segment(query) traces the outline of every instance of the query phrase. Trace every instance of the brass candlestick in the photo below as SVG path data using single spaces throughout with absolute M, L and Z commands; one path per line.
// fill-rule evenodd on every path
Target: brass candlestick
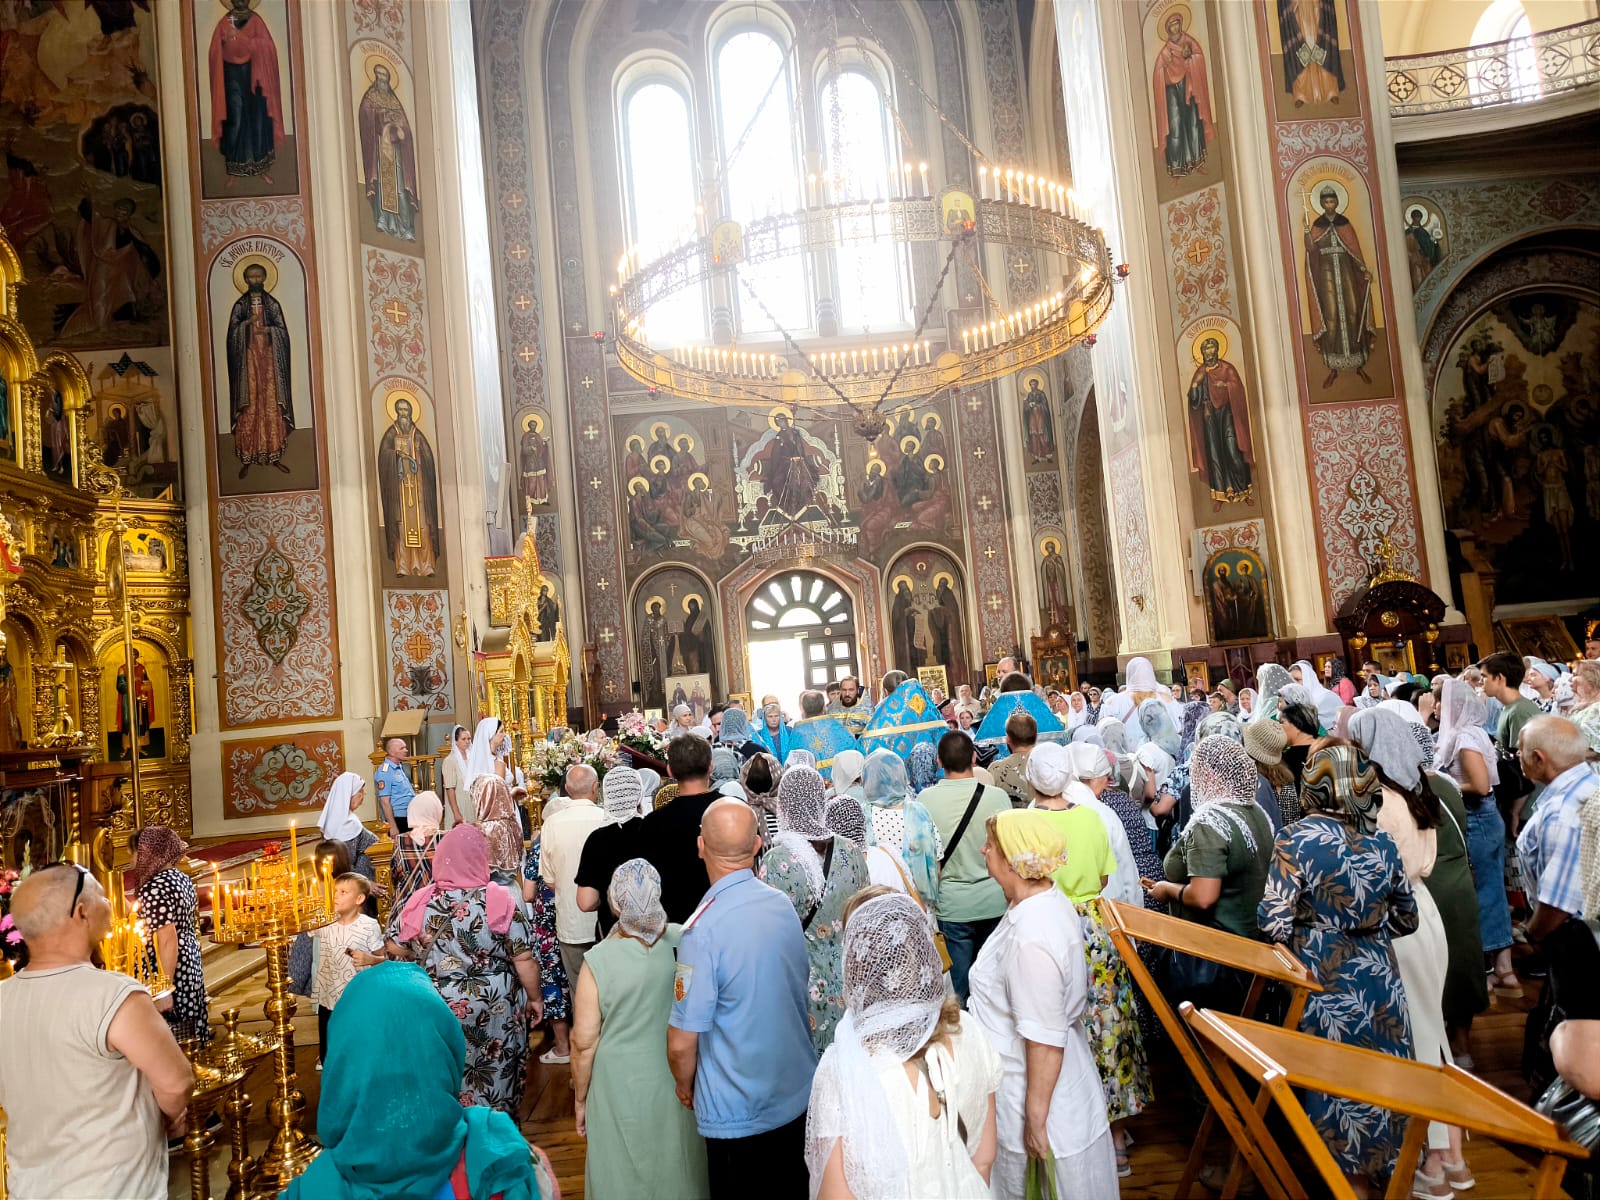
M 298 934 L 332 921 L 332 878 L 326 866 L 321 874 L 300 870 L 296 833 L 291 826 L 291 847 L 287 856 L 277 844 L 268 844 L 260 861 L 251 865 L 248 875 L 238 885 L 213 882 L 213 940 L 239 944 L 261 942 L 265 952 L 269 998 L 263 1009 L 273 1024 L 274 1093 L 269 1111 L 274 1134 L 260 1157 L 248 1168 L 243 1189 L 244 1200 L 273 1200 L 321 1151 L 316 1139 L 302 1130 L 304 1098 L 297 1086 L 292 1019 L 297 1004 L 288 989 L 289 942 Z
M 229 1183 L 226 1200 L 238 1200 L 243 1194 L 247 1175 L 252 1164 L 248 1141 L 248 1121 L 252 1106 L 246 1087 L 247 1081 L 257 1062 L 273 1052 L 276 1044 L 273 1039 L 257 1037 L 239 1032 L 240 1009 L 231 1007 L 223 1013 L 223 1033 L 215 1035 L 202 1056 L 207 1065 L 223 1070 L 238 1069 L 241 1073 L 238 1081 L 229 1091 L 222 1109 L 228 1130 L 231 1152 L 228 1167 Z
M 194 1088 L 188 1105 L 187 1128 L 184 1139 L 184 1150 L 190 1165 L 190 1182 L 191 1200 L 211 1200 L 210 1177 L 210 1159 L 215 1140 L 207 1126 L 207 1119 L 224 1093 L 242 1082 L 244 1069 L 221 1070 L 199 1061 L 192 1063 L 195 1076 Z

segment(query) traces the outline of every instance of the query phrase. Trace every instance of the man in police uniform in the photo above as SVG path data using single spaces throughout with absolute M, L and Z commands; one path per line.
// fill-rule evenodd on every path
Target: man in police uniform
M 381 814 L 389 826 L 391 840 L 398 840 L 401 833 L 408 831 L 407 812 L 416 790 L 405 769 L 406 743 L 403 738 L 393 737 L 385 743 L 386 756 L 375 772 L 376 793 Z

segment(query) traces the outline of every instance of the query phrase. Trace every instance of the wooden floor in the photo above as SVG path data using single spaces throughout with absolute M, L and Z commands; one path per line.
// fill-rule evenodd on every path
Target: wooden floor
M 1128 1124 L 1136 1140 L 1131 1149 L 1132 1176 L 1122 1182 L 1122 1200 L 1172 1197 L 1191 1144 L 1198 1115 L 1188 1096 L 1187 1075 L 1170 1047 L 1155 1062 L 1157 1099 L 1153 1106 Z M 558 1175 L 564 1200 L 582 1200 L 585 1144 L 574 1130 L 570 1073 L 566 1066 L 548 1066 L 535 1061 L 540 1045 L 529 1055 L 530 1071 L 522 1125 L 529 1139 L 546 1151 Z M 1519 1072 L 1522 1033 L 1526 1011 L 1532 1006 L 1535 985 L 1530 985 L 1526 999 L 1500 1002 L 1474 1024 L 1471 1049 L 1478 1074 L 1519 1099 L 1527 1099 Z M 1493 1200 L 1522 1200 L 1533 1196 L 1534 1167 L 1529 1160 L 1501 1145 L 1475 1138 L 1466 1149 L 1479 1186 L 1465 1196 Z M 320 1078 L 315 1071 L 316 1013 L 303 999 L 295 1022 L 301 1088 L 307 1099 L 308 1128 L 314 1129 Z M 230 990 L 215 1009 L 239 1004 L 252 1031 L 266 1028 L 259 1008 L 266 995 L 257 979 Z M 268 1133 L 264 1119 L 270 1072 L 258 1067 L 250 1088 L 253 1099 L 252 1140 L 258 1150 Z M 187 1166 L 181 1155 L 173 1156 L 172 1200 L 189 1196 Z M 215 1196 L 226 1190 L 224 1149 L 213 1166 Z M 1218 1140 L 1214 1156 L 1220 1161 L 1224 1149 Z

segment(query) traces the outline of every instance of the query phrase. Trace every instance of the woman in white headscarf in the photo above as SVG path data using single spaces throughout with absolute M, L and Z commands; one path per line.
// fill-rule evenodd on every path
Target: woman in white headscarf
M 641 795 L 639 805 L 638 815 L 645 815 L 653 809 L 654 798 L 662 783 L 662 778 L 659 772 L 651 768 L 638 768 L 637 772 L 641 787 Z
M 380 839 L 365 828 L 357 814 L 364 801 L 365 779 L 355 772 L 344 772 L 334 780 L 318 820 L 318 827 L 324 839 L 341 843 L 349 853 L 351 868 L 370 880 L 375 879 L 375 871 L 366 851 Z
M 456 724 L 451 731 L 449 752 L 444 758 L 441 770 L 441 783 L 444 801 L 452 815 L 454 824 L 471 823 L 475 814 L 471 813 L 469 794 L 464 786 L 467 767 L 467 758 L 472 742 L 472 731 L 464 726 Z
M 1132 828 L 1102 798 L 1111 783 L 1111 769 L 1105 749 L 1087 742 L 1076 742 L 1069 747 L 1073 783 L 1069 785 L 1071 802 L 1094 809 L 1100 818 L 1110 842 L 1116 867 L 1103 893 L 1108 898 L 1137 906 L 1143 904 L 1143 893 L 1139 883 L 1141 868 L 1130 838 L 1138 834 L 1153 870 L 1160 871 L 1140 816 L 1135 810 Z M 1128 802 L 1127 794 L 1121 793 L 1122 801 Z
M 1443 683 L 1440 724 L 1433 761 L 1435 768 L 1450 776 L 1460 789 L 1467 812 L 1467 848 L 1479 904 L 1480 937 L 1494 977 L 1493 991 L 1514 998 L 1523 993 L 1511 961 L 1512 929 L 1504 879 L 1505 851 L 1505 826 L 1492 788 L 1499 783 L 1496 749 L 1484 729 L 1484 704 L 1471 686 L 1457 678 L 1447 678 Z
M 639 816 L 644 793 L 641 773 L 631 768 L 621 766 L 609 768 L 601 782 L 602 806 L 607 817 L 613 822 L 620 824 Z
M 666 1015 L 672 1004 L 680 926 L 668 923 L 662 903 L 660 875 L 648 861 L 635 857 L 614 870 L 606 895 L 617 920 L 607 937 L 586 952 L 574 989 L 571 1068 L 578 1134 L 587 1138 L 584 1194 L 601 1197 L 680 1197 L 708 1195 L 709 1186 L 704 1144 L 692 1113 L 677 1102 L 675 1084 L 660 1046 Z
M 1001 1063 L 985 1034 L 945 991 L 940 959 L 920 908 L 904 893 L 868 895 L 847 907 L 843 941 L 845 1014 L 814 1075 L 807 1124 L 806 1162 L 816 1196 L 884 1200 L 906 1197 L 951 1200 L 990 1194 L 989 1175 L 996 1152 L 995 1093 L 1001 1081 Z
M 1242 723 L 1253 720 L 1259 714 L 1257 702 L 1257 693 L 1255 689 L 1247 687 L 1239 690 L 1238 697 L 1239 717 Z
M 835 797 L 850 796 L 861 803 L 865 813 L 865 793 L 861 783 L 865 765 L 865 756 L 860 750 L 846 749 L 836 753 L 832 761 L 830 776 L 832 792 Z
M 473 786 L 480 777 L 489 776 L 504 778 L 504 765 L 497 755 L 503 724 L 498 717 L 485 717 L 479 721 L 475 730 L 458 789 L 458 797 L 466 797 L 466 808 L 473 808 L 473 813 L 467 818 L 475 824 L 478 818 L 474 807 Z
M 1166 787 L 1176 765 L 1173 755 L 1155 742 L 1145 742 L 1132 756 L 1128 779 L 1128 794 L 1138 806 L 1153 850 L 1159 850 L 1161 843 L 1161 830 L 1174 822 L 1178 797 Z
M 841 923 L 844 905 L 853 894 L 870 883 L 870 874 L 861 849 L 848 839 L 836 836 L 826 822 L 826 787 L 820 773 L 810 766 L 785 767 L 777 792 L 779 832 L 774 844 L 761 858 L 762 875 L 766 882 L 784 893 L 794 906 L 805 934 L 810 964 L 810 1002 L 813 1042 L 820 1052 L 831 1042 L 835 1025 L 843 1012 Z
M 1088 703 L 1083 693 L 1075 690 L 1068 694 L 1067 701 L 1066 728 L 1070 732 L 1082 725 L 1088 720 Z
M 1338 694 L 1323 686 L 1313 665 L 1307 660 L 1300 660 L 1291 665 L 1290 672 L 1291 678 L 1305 688 L 1311 703 L 1315 706 L 1324 729 L 1331 731 L 1335 728 L 1342 702 Z
M 1125 691 L 1104 692 L 1101 703 L 1099 722 L 1102 723 L 1110 718 L 1123 723 L 1134 714 L 1136 707 L 1134 699 Z

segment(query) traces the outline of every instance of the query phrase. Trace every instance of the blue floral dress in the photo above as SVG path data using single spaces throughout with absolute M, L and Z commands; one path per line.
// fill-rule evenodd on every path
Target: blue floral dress
M 1309 996 L 1301 1029 L 1337 1042 L 1410 1058 L 1412 1041 L 1407 1004 L 1391 939 L 1418 929 L 1418 909 L 1396 845 L 1386 832 L 1357 833 L 1335 817 L 1312 812 L 1280 832 L 1257 920 L 1267 939 L 1287 945 L 1326 990 Z M 1309 1091 L 1302 1097 L 1307 1113 L 1344 1171 L 1380 1180 L 1392 1170 L 1405 1130 L 1405 1120 L 1385 1109 Z
M 542 881 L 540 874 L 541 837 L 536 835 L 526 851 L 523 872 L 524 879 L 539 881 L 539 886 L 531 905 L 531 917 L 535 940 L 535 954 L 540 966 L 541 987 L 545 1021 L 562 1020 L 570 1018 L 570 987 L 560 955 L 555 922 L 556 899 L 553 890 Z
M 510 926 L 504 934 L 493 933 L 488 924 L 485 888 L 436 892 L 425 908 L 420 934 L 406 944 L 414 959 L 425 968 L 441 996 L 461 1021 L 466 1043 L 466 1060 L 460 1099 L 463 1105 L 485 1105 L 517 1117 L 524 1086 L 524 1060 L 528 1037 L 526 1000 L 511 960 L 535 950 L 535 933 L 519 896 L 515 898 Z
M 809 961 L 809 995 L 813 1042 L 819 1054 L 831 1044 L 834 1030 L 845 1009 L 843 993 L 843 910 L 850 897 L 870 883 L 869 871 L 862 851 L 846 838 L 834 836 L 831 863 L 820 898 L 815 895 L 797 855 L 802 853 L 781 842 L 762 857 L 765 882 L 789 897 L 804 927 Z

